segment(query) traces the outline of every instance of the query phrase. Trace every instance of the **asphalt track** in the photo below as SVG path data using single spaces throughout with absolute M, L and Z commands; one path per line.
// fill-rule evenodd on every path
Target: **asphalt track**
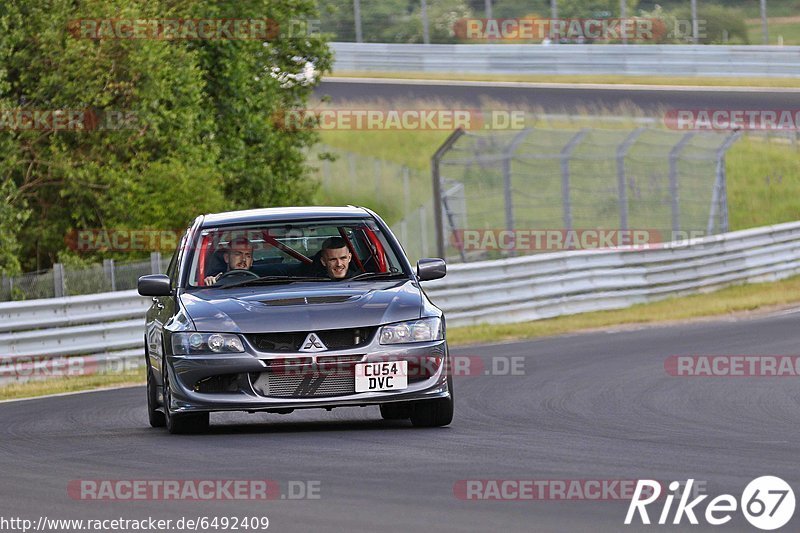
M 500 358 L 524 357 L 523 375 L 479 375 L 456 377 L 456 412 L 453 424 L 447 428 L 413 429 L 408 423 L 381 421 L 376 407 L 297 412 L 289 415 L 213 414 L 210 435 L 174 436 L 147 426 L 143 387 L 0 404 L 0 517 L 48 518 L 170 518 L 206 516 L 269 516 L 271 531 L 634 531 L 647 528 L 623 525 L 627 501 L 465 501 L 454 497 L 454 483 L 466 479 L 615 479 L 704 480 L 708 494 L 732 493 L 738 498 L 748 481 L 766 474 L 781 476 L 798 491 L 800 480 L 797 450 L 800 395 L 797 378 L 689 378 L 668 376 L 663 365 L 669 355 L 708 354 L 798 354 L 797 329 L 800 309 L 773 315 L 631 330 L 585 333 L 527 342 L 458 349 L 455 354 L 481 357 L 487 367 Z M 272 479 L 285 488 L 290 480 L 319 480 L 319 499 L 258 501 L 81 501 L 67 495 L 68 482 L 78 479 Z M 740 512 L 729 523 L 715 528 L 699 526 L 692 530 L 752 531 Z M 795 517 L 785 529 L 796 530 L 800 518 Z M 650 526 L 649 531 L 670 530 L 670 526 Z
M 327 78 L 315 92 L 317 97 L 329 95 L 335 105 L 351 101 L 379 100 L 386 101 L 431 101 L 454 102 L 477 107 L 488 101 L 541 108 L 548 113 L 565 113 L 624 109 L 629 111 L 632 105 L 649 114 L 658 114 L 670 109 L 761 110 L 800 109 L 800 89 L 761 89 L 613 86 L 606 85 L 578 86 L 565 84 L 497 83 L 436 81 Z

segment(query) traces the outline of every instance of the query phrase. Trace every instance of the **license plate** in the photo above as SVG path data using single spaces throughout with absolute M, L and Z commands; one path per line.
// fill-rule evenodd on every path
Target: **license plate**
M 361 392 L 401 390 L 408 388 L 408 382 L 407 361 L 385 361 L 387 362 L 367 363 L 362 363 L 355 365 L 355 392 Z

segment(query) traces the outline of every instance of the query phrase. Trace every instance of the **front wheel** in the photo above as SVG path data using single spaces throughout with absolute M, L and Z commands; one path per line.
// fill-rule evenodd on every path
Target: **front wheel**
M 170 409 L 171 405 L 171 387 L 169 379 L 169 371 L 165 360 L 163 364 L 163 394 L 165 419 L 167 430 L 172 434 L 180 434 L 203 433 L 209 429 L 210 416 L 208 412 L 194 413 L 172 413 Z
M 448 388 L 450 394 L 448 398 L 439 398 L 431 400 L 418 401 L 413 404 L 410 418 L 413 425 L 417 427 L 436 427 L 449 425 L 453 420 L 454 407 L 452 376 L 448 376 L 447 380 Z

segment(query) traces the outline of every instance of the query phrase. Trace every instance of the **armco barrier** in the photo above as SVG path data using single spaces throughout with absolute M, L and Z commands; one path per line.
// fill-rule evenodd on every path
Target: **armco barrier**
M 334 71 L 365 72 L 375 71 L 390 72 L 418 72 L 435 73 L 450 72 L 484 74 L 571 74 L 739 77 L 800 77 L 800 46 L 757 46 L 677 45 L 590 45 L 476 44 L 441 45 L 364 43 L 330 43 L 335 55 Z
M 446 311 L 449 326 L 526 321 L 596 310 L 616 309 L 673 296 L 708 291 L 736 283 L 769 281 L 800 274 L 800 221 L 718 235 L 686 243 L 673 243 L 647 250 L 565 251 L 492 261 L 452 265 L 445 279 L 425 283 L 426 291 L 434 302 Z M 15 379 L 14 375 L 3 371 L 3 358 L 21 357 L 62 359 L 74 356 L 81 356 L 95 369 L 143 363 L 143 318 L 150 301 L 132 291 L 0 304 L 0 382 Z

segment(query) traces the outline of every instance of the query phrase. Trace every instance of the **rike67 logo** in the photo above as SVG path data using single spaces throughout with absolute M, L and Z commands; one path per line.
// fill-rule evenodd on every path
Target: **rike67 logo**
M 700 512 L 700 505 L 709 495 L 700 495 L 689 501 L 694 480 L 689 478 L 685 485 L 686 489 L 680 492 L 679 501 L 673 515 L 671 524 L 680 525 L 684 515 L 690 524 L 698 525 L 698 514 L 710 525 L 722 525 L 728 523 L 739 506 L 747 521 L 753 526 L 761 530 L 775 530 L 785 525 L 792 518 L 795 508 L 795 495 L 789 484 L 782 479 L 774 476 L 762 476 L 751 481 L 745 488 L 739 501 L 731 494 L 723 494 L 715 497 L 707 503 L 704 514 Z M 637 513 L 642 524 L 651 524 L 647 506 L 659 500 L 662 495 L 662 486 L 657 480 L 638 480 L 624 523 L 630 525 Z M 670 493 L 666 494 L 657 522 L 660 526 L 667 524 L 672 513 L 672 504 L 681 486 L 678 481 L 672 481 L 668 487 Z

